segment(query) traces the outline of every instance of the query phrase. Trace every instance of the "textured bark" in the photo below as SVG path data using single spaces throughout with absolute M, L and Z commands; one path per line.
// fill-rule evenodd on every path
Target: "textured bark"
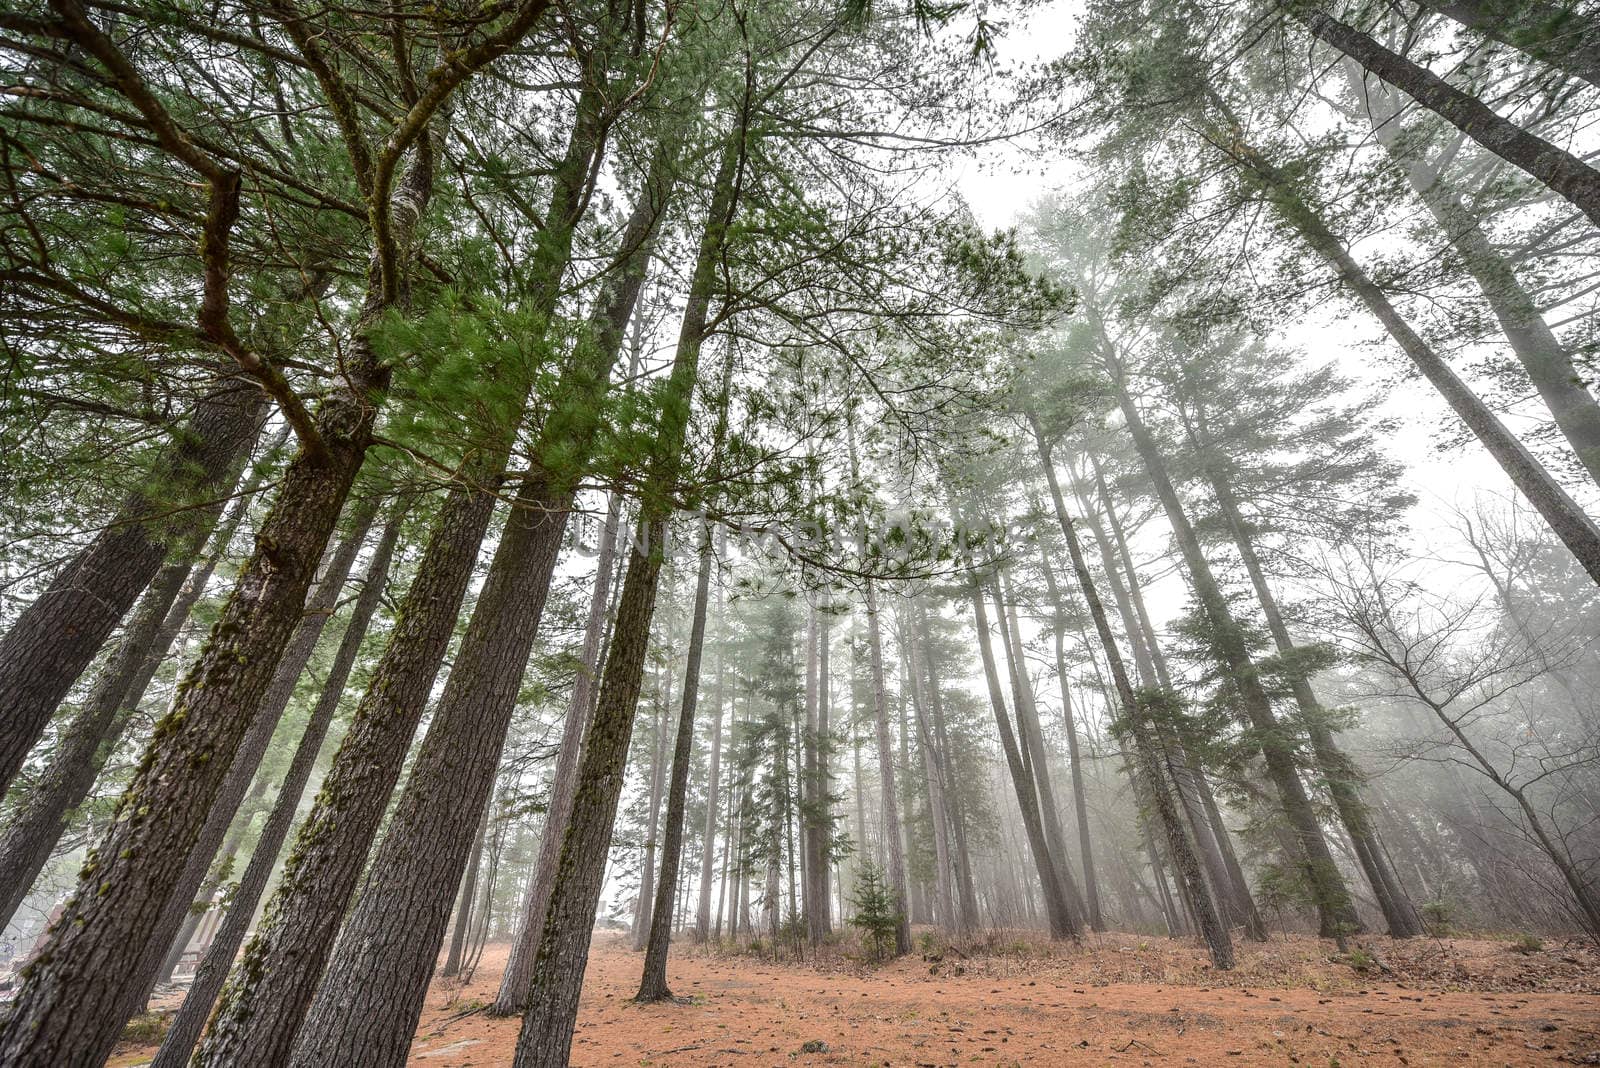
M 377 259 L 347 355 L 341 385 L 323 400 L 315 420 L 320 449 L 301 449 L 284 474 L 276 504 L 257 535 L 256 547 L 171 710 L 155 728 L 149 747 L 105 837 L 80 873 L 80 884 L 0 1027 L 0 1060 L 12 1066 L 96 1063 L 110 1051 L 122 1029 L 124 1008 L 146 985 L 140 961 L 179 882 L 185 865 L 298 620 L 318 562 L 365 455 L 390 371 L 375 353 L 369 331 L 398 299 L 398 289 L 383 286 Z M 413 159 L 388 204 L 394 248 L 405 253 L 432 192 L 436 130 L 423 130 L 413 146 Z
M 1345 285 L 1382 324 L 1418 370 L 1424 375 L 1596 582 L 1600 584 L 1600 529 L 1529 451 L 1440 356 L 1411 327 L 1376 283 L 1363 271 L 1313 207 L 1301 198 L 1287 175 L 1239 139 L 1231 148 L 1241 166 L 1260 186 L 1276 211 L 1329 265 Z
M 552 791 L 534 871 L 524 898 L 520 923 L 491 1013 L 506 1016 L 525 1010 L 531 990 L 534 957 L 538 947 L 559 860 L 559 848 L 575 795 L 577 768 L 591 710 L 591 695 L 599 663 L 616 535 L 620 516 L 620 497 L 611 496 L 600 550 L 585 639 L 584 666 L 575 682 L 552 782 Z M 652 255 L 657 229 L 674 192 L 676 146 L 657 144 L 645 183 L 623 235 L 623 264 L 606 296 L 598 302 L 592 328 L 589 377 L 582 382 L 593 405 L 621 346 L 624 329 L 633 312 Z M 585 456 L 596 428 L 591 421 L 569 425 L 567 419 L 545 428 L 541 449 L 570 448 L 576 440 Z M 575 415 L 585 412 L 581 402 L 571 407 Z M 572 490 L 568 486 L 566 501 L 570 504 Z
M 1121 381 L 1120 368 L 1115 368 L 1119 403 L 1136 448 L 1165 511 L 1188 570 L 1191 583 L 1211 629 L 1211 639 L 1224 662 L 1263 753 L 1267 771 L 1296 840 L 1299 863 L 1318 910 L 1320 931 L 1325 938 L 1360 931 L 1360 923 L 1300 777 L 1292 742 L 1277 719 L 1241 631 L 1203 553 L 1197 537 L 1167 472 L 1161 453 Z
M 0 840 L 0 918 L 13 916 L 43 868 L 76 806 L 87 796 L 149 686 L 231 542 L 261 484 L 257 480 L 234 500 L 211 539 L 212 547 L 196 571 L 182 549 L 177 559 L 167 561 L 148 589 L 115 654 L 103 668 L 91 692 L 62 735 L 46 771 L 16 811 Z M 265 454 L 272 455 L 286 438 L 287 428 L 266 447 Z M 144 608 L 160 612 L 152 626 Z M 204 521 L 208 529 L 216 520 L 215 510 Z M 192 536 L 197 543 L 205 534 L 201 531 Z
M 404 762 L 458 615 L 497 497 L 491 490 L 508 461 L 531 382 L 524 382 L 521 395 L 468 458 L 435 528 L 397 629 L 298 839 L 261 929 L 249 946 L 198 1054 L 200 1064 L 269 1065 L 293 1054 L 296 1063 L 403 1063 L 477 818 L 486 804 L 504 735 L 490 712 L 453 753 L 468 708 L 513 704 L 566 521 L 571 494 L 539 473 L 522 480 L 476 608 L 407 784 L 318 998 L 318 983 Z M 573 233 L 588 203 L 583 191 L 601 143 L 603 93 L 586 87 L 556 176 L 525 292 L 527 308 L 539 323 L 549 322 L 571 254 Z M 363 946 L 354 930 L 370 930 L 372 908 L 377 904 L 396 910 L 381 933 Z M 336 1018 L 336 1007 L 363 996 L 384 998 L 378 1010 Z M 363 990 L 352 990 L 347 978 L 353 968 L 377 968 Z M 585 360 L 573 359 L 562 382 L 572 386 L 590 370 Z M 503 613 L 504 633 L 486 623 L 489 611 Z M 520 660 L 506 662 L 504 651 L 525 642 Z M 530 594 L 526 605 L 506 600 L 519 587 Z M 437 835 L 418 850 L 414 831 Z M 471 679 L 484 688 L 478 695 L 461 694 Z M 553 416 L 542 432 L 567 421 Z M 402 978 L 420 966 L 421 980 Z M 546 582 L 526 581 L 543 570 Z M 391 890 L 414 884 L 414 892 Z
M 1030 415 L 1030 420 L 1055 511 L 1081 593 L 1089 609 L 1134 746 L 1146 786 L 1166 838 L 1168 854 L 1178 872 L 1184 894 L 1217 969 L 1231 969 L 1235 963 L 1230 935 L 1222 922 L 1209 888 L 1202 877 L 1199 860 L 1180 820 L 1155 753 L 1155 743 L 1127 673 L 1104 606 L 1087 565 L 1059 485 L 1049 445 L 1038 424 Z
M 13 917 L 48 860 L 75 807 L 89 794 L 95 779 L 118 743 L 123 727 L 141 699 L 183 620 L 168 633 L 163 625 L 193 567 L 180 549 L 176 559 L 164 564 L 136 606 L 118 646 L 102 668 L 84 702 L 61 733 L 48 767 L 28 792 L 0 837 L 0 917 Z
M 459 486 L 451 491 L 435 520 L 414 579 L 399 610 L 399 620 L 342 741 L 313 808 L 299 830 L 280 883 L 227 986 L 196 1057 L 198 1065 L 277 1065 L 285 1062 L 348 899 L 366 862 L 366 849 L 380 822 L 445 651 L 494 506 L 494 494 Z
M 1293 14 L 1315 37 L 1360 63 L 1363 67 L 1456 127 L 1490 152 L 1511 163 L 1578 207 L 1595 224 L 1600 226 L 1600 172 L 1571 153 L 1523 129 L 1499 115 L 1479 98 L 1456 88 L 1426 68 L 1387 48 L 1370 36 L 1313 7 L 1299 7 Z
M 188 1061 L 252 921 L 293 823 L 294 818 L 374 615 L 382 599 L 402 525 L 398 517 L 387 522 L 364 575 L 362 591 L 357 598 L 316 703 L 307 720 L 272 809 L 258 837 L 250 861 L 232 894 L 229 908 L 160 1047 L 151 1068 L 182 1068 Z
M 221 492 L 254 441 L 267 401 L 263 392 L 221 371 L 164 451 L 144 485 L 133 491 L 103 530 L 78 552 L 16 619 L 0 641 L 0 795 L 4 795 L 63 698 L 100 651 L 117 624 L 159 572 L 171 546 L 183 544 L 205 525 L 206 502 Z
M 682 470 L 694 389 L 726 235 L 736 207 L 736 177 L 742 164 L 745 133 L 741 128 L 728 137 L 712 187 L 712 198 L 697 253 L 671 372 L 664 387 L 656 433 L 639 488 L 640 516 L 623 586 L 599 697 L 579 770 L 578 784 L 533 973 L 533 988 L 515 1051 L 515 1068 L 564 1068 L 568 1061 L 583 975 L 621 787 L 649 636 L 672 501 Z
M 1074 937 L 1075 930 L 1066 902 L 1065 893 L 1058 880 L 1058 869 L 1051 859 L 1038 807 L 1038 796 L 1019 747 L 1005 707 L 998 669 L 993 653 L 988 620 L 981 589 L 974 580 L 970 591 L 979 648 L 991 705 L 1025 830 L 1043 894 L 1052 938 Z
M 1400 108 L 1389 92 L 1380 96 L 1368 89 L 1353 61 L 1346 65 L 1350 80 L 1370 120 L 1375 139 L 1385 148 L 1412 188 L 1439 224 L 1440 230 L 1474 280 L 1495 317 L 1511 349 L 1550 412 L 1554 422 L 1591 478 L 1600 485 L 1600 408 L 1568 352 L 1546 322 L 1531 294 L 1524 287 L 1509 261 L 1497 251 L 1478 218 L 1453 190 L 1440 183 L 1438 174 L 1401 144 Z
M 681 858 L 686 801 L 708 607 L 713 555 L 708 531 L 702 538 L 679 718 L 674 743 L 666 809 L 660 871 L 649 925 L 642 979 L 635 1001 L 653 1002 L 672 998 L 666 971 L 672 921 L 673 905 Z
M 580 667 L 576 677 L 563 728 L 562 740 L 552 774 L 551 793 L 536 859 L 521 908 L 521 917 L 495 1001 L 489 1010 L 491 1015 L 513 1015 L 525 1009 L 531 989 L 533 961 L 538 948 L 562 841 L 576 788 L 579 757 L 593 708 L 593 695 L 599 672 L 601 648 L 611 596 L 612 565 L 621 505 L 620 495 L 612 494 L 600 543 Z
M 230 866 L 244 829 L 235 822 L 283 714 L 339 600 L 350 571 L 378 508 L 375 498 L 353 504 L 352 529 L 332 552 L 326 553 L 321 577 L 290 640 L 286 645 L 273 678 L 202 827 L 152 939 L 145 965 L 145 994 L 126 1010 L 131 1015 L 145 1006 L 155 985 L 169 979 L 206 906 L 195 898 L 215 860 L 221 857 L 219 866 Z M 267 785 L 264 781 L 256 790 L 264 793 Z M 154 951 L 165 948 L 165 955 L 155 956 Z
M 1566 3 L 1546 3 L 1535 0 L 1419 0 L 1420 6 L 1437 12 L 1491 39 L 1519 50 L 1557 69 L 1600 87 L 1600 22 Z

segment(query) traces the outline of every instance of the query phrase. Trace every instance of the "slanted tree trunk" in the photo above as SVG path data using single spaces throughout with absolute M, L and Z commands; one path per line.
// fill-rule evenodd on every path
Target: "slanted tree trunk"
M 1044 743 L 1032 682 L 1028 674 L 1015 600 L 1010 597 L 1004 573 L 999 572 L 993 588 L 997 618 L 1001 631 L 1003 651 L 1009 664 L 1019 736 L 1024 762 L 1028 765 L 1039 796 L 1042 821 L 1052 860 L 1057 867 L 1059 881 L 1072 922 L 1072 937 L 1079 938 L 1084 909 L 1081 893 L 1072 874 L 1049 766 L 1050 757 Z
M 1361 75 L 1359 65 L 1350 60 L 1345 68 L 1353 89 L 1370 122 L 1374 137 L 1408 180 L 1408 184 L 1438 222 L 1442 234 L 1460 258 L 1496 318 L 1507 341 L 1578 460 L 1598 485 L 1600 481 L 1600 408 L 1568 352 L 1546 322 L 1537 305 L 1506 258 L 1496 250 L 1478 218 L 1454 191 L 1442 184 L 1438 173 L 1401 144 L 1400 107 L 1391 92 L 1372 93 Z M 1493 5 L 1477 3 L 1453 6 L 1480 8 Z M 1598 67 L 1600 71 L 1600 46 L 1593 46 Z
M 1069 767 L 1081 859 L 1085 881 L 1087 920 L 1092 931 L 1105 930 L 1093 857 L 1092 835 L 1089 823 L 1086 786 L 1078 736 L 1069 686 L 1065 650 L 1065 608 L 1052 565 L 1041 543 L 1041 563 L 1053 612 L 1052 630 L 1056 670 L 1061 697 L 1064 726 L 1067 734 Z
M 1146 720 L 1125 668 L 1103 604 L 1079 545 L 1071 515 L 1067 512 L 1048 443 L 1039 424 L 1030 413 L 1030 421 L 1060 527 L 1081 592 L 1088 607 L 1131 735 L 1143 778 L 1165 836 L 1169 856 L 1178 871 L 1181 885 L 1217 969 L 1232 969 L 1234 960 L 1232 943 L 1201 872 L 1199 860 L 1181 823 L 1155 754 L 1155 741 L 1151 737 Z
M 744 160 L 744 129 L 730 132 L 712 187 L 712 200 L 699 245 L 671 373 L 665 385 L 656 437 L 640 484 L 640 514 L 595 714 L 580 766 L 577 789 L 533 974 L 533 989 L 515 1052 L 515 1068 L 563 1068 L 568 1062 L 581 985 L 618 802 L 652 620 L 672 499 L 682 470 L 694 387 L 727 232 L 737 206 L 735 178 Z
M 981 588 L 974 579 L 970 592 L 980 653 L 992 708 L 1028 842 L 1039 878 L 1052 939 L 1076 937 L 1076 927 L 1068 907 L 1065 892 L 1059 881 L 1059 871 L 1050 854 L 1039 810 L 1037 793 L 1006 711 Z
M 675 154 L 665 145 L 657 151 L 635 211 L 624 233 L 620 266 L 590 319 L 591 341 L 566 368 L 562 403 L 545 417 L 532 450 L 534 472 L 524 478 L 428 729 L 355 905 L 346 921 L 294 1051 L 296 1065 L 404 1065 L 469 847 L 473 822 L 491 795 L 520 684 L 534 644 L 573 501 L 600 426 L 601 403 L 640 289 Z M 563 219 L 561 246 L 549 254 L 549 282 L 556 282 L 571 253 L 572 234 L 582 214 L 589 169 L 603 151 L 604 121 L 586 109 L 573 134 L 551 214 Z
M 489 1007 L 489 1015 L 513 1015 L 525 1009 L 531 982 L 533 957 L 536 953 L 564 832 L 576 787 L 576 775 L 582 743 L 593 708 L 593 696 L 599 673 L 601 648 L 611 597 L 612 566 L 621 511 L 621 495 L 614 493 L 609 498 L 607 515 L 599 546 L 580 666 L 574 682 L 551 782 L 551 793 L 534 868 L 526 889 L 519 924 L 494 1004 Z
M 24 901 L 64 830 L 74 808 L 86 797 L 182 625 L 187 611 L 169 629 L 166 624 L 194 565 L 181 547 L 158 573 L 137 604 L 119 645 L 104 664 L 83 704 L 63 730 L 49 766 L 22 801 L 0 837 L 0 916 L 11 918 Z
M 1242 633 L 1213 575 L 1154 440 L 1122 382 L 1120 365 L 1112 363 L 1119 403 L 1136 448 L 1166 513 L 1211 631 L 1212 641 L 1224 662 L 1265 758 L 1266 768 L 1297 842 L 1299 862 L 1318 909 L 1320 932 L 1324 938 L 1360 931 L 1360 923 L 1299 774 L 1293 744 L 1274 714 Z M 1115 360 L 1106 350 L 1108 362 Z
M 208 502 L 222 491 L 255 441 L 268 400 L 260 389 L 238 381 L 233 371 L 224 368 L 208 386 L 142 486 L 131 492 L 111 522 L 58 572 L 48 586 L 25 608 L 0 640 L 0 709 L 5 709 L 0 731 L 0 795 L 4 795 L 60 703 L 81 674 L 89 667 L 122 617 L 159 572 L 171 548 L 189 544 L 215 514 Z
M 660 874 L 649 925 L 643 975 L 635 1000 L 644 1003 L 672 999 L 666 972 L 672 922 L 673 904 L 682 850 L 684 820 L 693 743 L 694 719 L 698 698 L 700 672 L 705 636 L 711 574 L 714 560 L 710 531 L 703 532 L 686 664 L 683 693 L 672 758 L 671 778 L 668 793 Z
M 251 859 L 233 894 L 227 911 L 152 1064 L 152 1068 L 182 1068 L 186 1065 L 252 921 L 288 834 L 344 691 L 386 587 L 389 572 L 402 529 L 402 517 L 397 515 L 386 523 L 364 575 L 362 589 L 354 605 L 315 706 L 307 720 L 272 809 L 258 837 Z
M 171 710 L 157 726 L 139 770 L 119 803 L 117 817 L 81 873 L 80 887 L 23 984 L 0 1031 L 0 1060 L 12 1066 L 98 1063 L 111 1050 L 125 1021 L 124 1007 L 135 1002 L 145 985 L 141 960 L 182 877 L 185 865 L 298 620 L 314 571 L 365 455 L 390 372 L 373 347 L 372 328 L 401 298 L 398 278 L 406 266 L 415 229 L 430 200 L 439 126 L 429 121 L 447 93 L 436 93 L 409 115 L 408 132 L 388 141 L 383 157 L 393 163 L 408 149 L 413 161 L 382 203 L 393 257 L 374 256 L 371 278 L 338 382 L 318 408 L 313 433 L 284 473 L 275 507 L 257 535 L 256 548 Z M 458 64 L 444 84 L 457 85 L 497 52 Z M 510 26 L 520 38 L 543 10 L 529 7 Z
M 1576 4 L 1539 2 L 1535 0 L 1419 0 L 1420 6 L 1437 12 L 1491 39 L 1516 49 L 1561 71 L 1600 87 L 1600 22 L 1579 10 Z
M 441 977 L 450 978 L 460 974 L 469 933 L 478 917 L 473 909 L 481 863 L 483 847 L 488 825 L 489 807 L 486 807 L 481 817 L 469 858 L 467 870 L 461 882 L 453 924 L 449 949 L 446 960 L 439 973 Z
M 1297 671 L 1291 678 L 1291 686 L 1310 740 L 1313 754 L 1392 937 L 1407 938 L 1424 934 L 1421 921 L 1385 856 L 1359 791 L 1360 773 L 1337 746 L 1324 711 L 1307 677 Z M 1251 533 L 1228 479 L 1212 466 L 1206 472 L 1221 513 L 1244 564 L 1279 655 L 1292 658 L 1296 649 L 1257 553 Z
M 1600 529 L 1529 451 L 1440 356 L 1411 327 L 1375 282 L 1363 271 L 1313 207 L 1300 196 L 1291 181 L 1280 170 L 1240 139 L 1230 146 L 1240 167 L 1259 185 L 1275 210 L 1329 265 L 1345 285 L 1383 325 L 1418 370 L 1424 375 L 1596 582 L 1600 584 Z
M 1300 5 L 1291 10 L 1313 36 L 1360 63 L 1363 67 L 1465 133 L 1488 151 L 1511 163 L 1578 207 L 1595 224 L 1600 226 L 1600 172 L 1578 157 L 1503 118 L 1479 98 L 1454 87 L 1424 67 L 1382 45 L 1372 37 L 1310 5 Z

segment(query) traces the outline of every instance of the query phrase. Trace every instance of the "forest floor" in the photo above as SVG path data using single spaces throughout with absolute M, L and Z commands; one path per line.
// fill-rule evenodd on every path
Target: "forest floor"
M 600 932 L 590 958 L 571 1063 L 582 1068 L 613 1066 L 976 1065 L 1299 1065 L 1322 1068 L 1356 1065 L 1478 1065 L 1600 1064 L 1600 953 L 1572 942 L 1520 953 L 1505 941 L 1357 939 L 1375 961 L 1363 973 L 1312 938 L 1278 938 L 1266 945 L 1239 943 L 1240 967 L 1228 974 L 1212 973 L 1203 953 L 1187 943 L 1119 934 L 1093 936 L 1079 949 L 990 935 L 966 953 L 917 954 L 872 970 L 844 956 L 801 965 L 682 947 L 675 950 L 669 972 L 682 1004 L 634 1005 L 641 960 L 616 933 Z M 434 982 L 409 1062 L 424 1068 L 493 1068 L 510 1065 L 520 1021 L 486 1017 L 507 952 L 491 945 L 471 983 Z M 110 1064 L 129 1067 L 148 1061 L 155 1047 L 127 1044 Z

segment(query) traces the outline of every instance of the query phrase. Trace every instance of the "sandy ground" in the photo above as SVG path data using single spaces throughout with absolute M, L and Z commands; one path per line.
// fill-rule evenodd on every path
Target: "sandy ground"
M 623 1065 L 768 1066 L 817 1065 L 1303 1065 L 1324 1068 L 1352 1065 L 1600 1065 L 1600 955 L 1568 944 L 1525 955 L 1496 942 L 1364 940 L 1389 971 L 1363 975 L 1329 956 L 1331 947 L 1303 938 L 1241 948 L 1241 967 L 1227 977 L 1212 974 L 1195 948 L 1162 940 L 1110 934 L 1079 949 L 1053 949 L 992 939 L 982 952 L 911 957 L 870 972 L 845 959 L 798 966 L 680 947 L 670 968 L 674 990 L 686 1003 L 642 1006 L 632 1003 L 642 960 L 612 934 L 601 934 L 591 954 L 571 1064 L 586 1068 Z M 436 981 L 430 993 L 409 1063 L 426 1068 L 488 1068 L 510 1064 L 519 1021 L 489 1019 L 480 1008 L 493 994 L 506 949 L 493 946 L 467 987 Z M 112 1064 L 141 1064 L 154 1051 L 129 1045 Z M 805 1052 L 808 1043 L 826 1043 L 826 1052 Z

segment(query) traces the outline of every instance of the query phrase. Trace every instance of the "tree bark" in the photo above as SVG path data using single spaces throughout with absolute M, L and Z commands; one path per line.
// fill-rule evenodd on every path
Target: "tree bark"
M 956 894 L 952 885 L 953 869 L 949 828 L 951 822 L 945 795 L 945 776 L 943 760 L 930 725 L 921 673 L 918 664 L 920 649 L 910 607 L 903 603 L 899 612 L 901 618 L 902 646 L 919 750 L 928 791 L 930 815 L 935 847 L 935 899 L 937 903 L 937 924 L 954 933 L 960 929 L 960 919 L 956 910 Z
M 1439 13 L 1491 39 L 1516 49 L 1561 71 L 1600 87 L 1600 25 L 1568 4 L 1539 2 L 1535 0 L 1418 0 L 1421 6 Z
M 205 523 L 204 516 L 248 452 L 267 406 L 266 394 L 223 369 L 209 385 L 143 485 L 131 493 L 108 525 L 69 561 L 0 638 L 0 707 L 5 713 L 0 729 L 0 796 L 6 792 L 59 705 L 83 671 L 89 667 L 120 620 L 161 569 L 171 546 L 185 544 Z
M 649 636 L 672 501 L 682 471 L 695 382 L 726 237 L 737 206 L 737 176 L 743 163 L 746 131 L 737 127 L 729 136 L 712 187 L 712 200 L 698 249 L 672 369 L 664 390 L 655 440 L 640 486 L 640 514 L 594 718 L 581 762 L 576 793 L 533 973 L 533 989 L 515 1051 L 514 1068 L 563 1068 L 568 1061 L 579 996 L 621 786 Z
M 683 831 L 701 667 L 705 638 L 711 574 L 714 558 L 709 529 L 702 536 L 682 698 L 672 758 L 660 871 L 649 927 L 643 973 L 635 1000 L 644 1003 L 672 999 L 666 972 L 672 922 L 673 904 L 682 851 Z
M 1572 450 L 1593 481 L 1600 485 L 1600 408 L 1567 351 L 1546 322 L 1535 301 L 1518 278 L 1511 264 L 1495 249 L 1478 218 L 1454 191 L 1441 184 L 1439 174 L 1401 146 L 1400 109 L 1388 92 L 1381 101 L 1367 87 L 1354 60 L 1345 65 L 1352 86 L 1367 114 L 1375 137 L 1407 179 L 1409 185 L 1437 221 L 1442 234 L 1460 258 L 1496 318 L 1507 341 Z M 1458 6 L 1481 7 L 1490 5 L 1471 4 Z
M 227 912 L 162 1043 L 151 1068 L 182 1068 L 186 1065 L 237 954 L 244 941 L 290 829 L 349 678 L 382 597 L 403 523 L 398 515 L 387 523 L 369 561 L 361 591 L 354 605 L 315 706 L 307 720 L 272 809 L 258 837 L 250 862 L 233 893 Z
M 1600 172 L 1576 156 L 1504 119 L 1480 99 L 1456 88 L 1424 67 L 1385 47 L 1370 36 L 1311 6 L 1296 7 L 1293 14 L 1315 37 L 1360 63 L 1363 67 L 1456 127 L 1490 152 L 1511 163 L 1578 207 L 1596 225 L 1600 225 Z
M 593 707 L 593 695 L 599 672 L 601 648 L 611 597 L 612 566 L 621 507 L 621 495 L 611 493 L 605 525 L 601 536 L 581 659 L 563 727 L 562 740 L 552 775 L 551 792 L 535 865 L 525 892 L 519 924 L 494 1004 L 488 1009 L 490 1015 L 502 1016 L 520 1013 L 526 1006 L 532 983 L 532 963 L 538 947 L 562 841 L 576 788 L 578 762 Z
M 464 485 L 452 490 L 407 600 L 399 628 L 342 744 L 313 811 L 300 831 L 282 882 L 198 1053 L 200 1064 L 265 1065 L 292 1054 L 296 1063 L 403 1063 L 479 813 L 487 803 L 509 713 L 537 626 L 571 500 L 564 483 L 576 473 L 536 471 L 522 480 L 452 670 L 357 905 L 340 933 L 339 920 L 356 887 L 451 635 L 497 496 L 492 490 L 509 458 L 531 380 L 464 462 Z M 577 225 L 586 209 L 589 174 L 602 145 L 604 93 L 586 85 L 553 185 L 525 296 L 528 309 L 547 324 L 555 308 Z M 545 463 L 544 434 L 582 426 L 584 389 L 602 389 L 606 376 L 590 366 L 600 346 L 566 365 L 559 388 L 572 387 L 580 402 L 555 409 L 542 428 L 534 464 Z M 352 969 L 369 972 L 359 985 L 351 985 Z

